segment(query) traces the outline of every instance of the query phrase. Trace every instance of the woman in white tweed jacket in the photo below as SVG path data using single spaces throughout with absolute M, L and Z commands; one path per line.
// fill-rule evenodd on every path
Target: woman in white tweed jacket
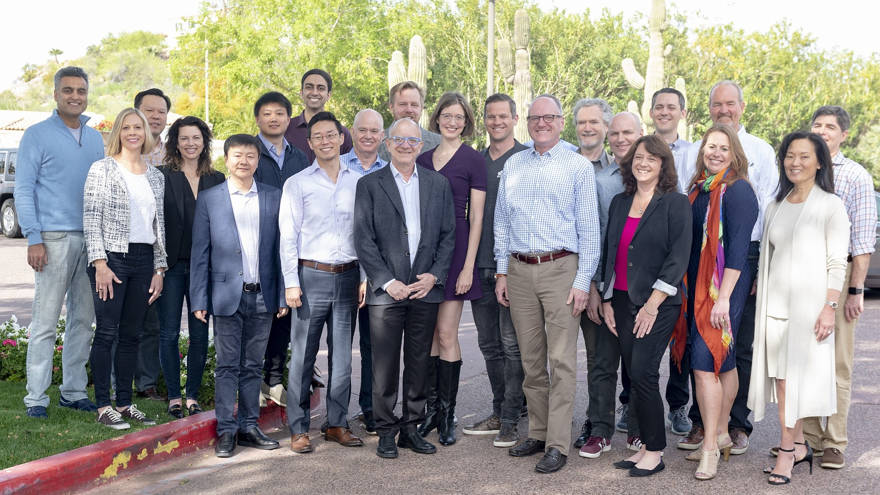
M 127 419 L 145 424 L 156 424 L 131 403 L 133 373 L 136 366 L 139 339 L 147 307 L 161 294 L 166 263 L 163 205 L 164 195 L 164 177 L 160 171 L 144 162 L 140 156 L 152 147 L 152 137 L 145 116 L 133 108 L 127 108 L 117 116 L 109 139 L 107 157 L 92 164 L 85 184 L 83 221 L 89 265 L 88 272 L 92 284 L 96 321 L 96 328 L 90 356 L 90 363 L 94 381 L 99 424 L 115 429 L 130 428 Z M 116 384 L 116 408 L 112 408 L 110 400 L 111 348 L 117 338 L 118 344 L 115 356 Z

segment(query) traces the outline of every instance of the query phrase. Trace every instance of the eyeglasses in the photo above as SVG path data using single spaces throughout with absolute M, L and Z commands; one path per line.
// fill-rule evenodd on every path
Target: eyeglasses
M 557 118 L 562 118 L 562 115 L 554 114 L 547 114 L 543 115 L 530 115 L 526 117 L 528 124 L 535 124 L 539 122 L 539 120 L 543 120 L 544 123 L 549 124 L 553 123 Z
M 336 132 L 332 132 L 324 135 L 312 135 L 308 140 L 315 142 L 332 141 L 336 139 L 340 134 Z
M 465 121 L 465 116 L 461 114 L 456 114 L 444 113 L 439 116 L 439 120 L 446 122 L 450 122 L 452 121 L 460 123 Z
M 388 138 L 396 146 L 400 146 L 406 144 L 412 147 L 416 146 L 422 142 L 422 139 L 418 137 L 410 137 L 392 136 Z

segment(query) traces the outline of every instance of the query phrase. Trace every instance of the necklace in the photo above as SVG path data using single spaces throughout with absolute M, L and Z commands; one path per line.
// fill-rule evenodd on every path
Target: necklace
M 640 217 L 644 212 L 647 206 L 650 202 L 652 198 L 653 194 L 648 197 L 647 201 L 640 201 L 637 194 L 634 199 L 635 207 Z

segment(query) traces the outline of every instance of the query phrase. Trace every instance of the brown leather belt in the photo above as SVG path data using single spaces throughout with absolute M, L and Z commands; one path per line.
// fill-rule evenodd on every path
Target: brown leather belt
M 575 253 L 566 250 L 560 250 L 541 255 L 533 255 L 517 253 L 510 254 L 516 259 L 521 262 L 529 264 L 538 264 L 550 262 Z
M 328 264 L 310 260 L 299 259 L 299 265 L 326 272 L 338 274 L 358 267 L 358 262 L 357 260 L 342 264 Z

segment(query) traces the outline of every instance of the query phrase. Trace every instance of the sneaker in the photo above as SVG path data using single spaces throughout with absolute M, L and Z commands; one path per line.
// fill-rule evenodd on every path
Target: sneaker
M 497 435 L 501 429 L 501 422 L 499 417 L 492 413 L 490 416 L 471 425 L 467 426 L 462 429 L 463 433 L 469 435 Z
M 366 433 L 373 435 L 377 435 L 375 420 L 372 411 L 368 411 L 364 412 L 363 411 L 354 418 L 361 423 Z
M 587 439 L 587 442 L 579 449 L 579 456 L 587 458 L 597 458 L 601 456 L 602 452 L 606 452 L 611 450 L 610 439 L 596 436 L 592 436 Z
M 845 461 L 843 453 L 838 448 L 827 448 L 822 451 L 820 466 L 827 469 L 840 469 L 844 467 Z
M 129 407 L 122 411 L 120 413 L 123 418 L 133 420 L 139 422 L 144 425 L 148 426 L 157 425 L 156 421 L 146 416 L 143 412 L 139 410 L 135 404 L 131 404 Z
M 740 455 L 745 453 L 749 447 L 749 437 L 745 430 L 738 428 L 733 428 L 729 430 L 729 436 L 731 437 L 733 444 L 730 453 L 733 455 Z
M 128 429 L 131 427 L 129 423 L 123 421 L 121 414 L 112 407 L 108 407 L 97 418 L 98 423 L 113 429 L 118 430 Z
M 93 412 L 97 411 L 97 406 L 93 402 L 86 398 L 74 401 L 67 400 L 62 394 L 59 400 L 59 406 L 89 412 Z
M 696 450 L 701 447 L 704 437 L 704 431 L 702 426 L 698 425 L 693 425 L 687 436 L 679 440 L 677 447 L 684 450 Z
M 686 435 L 690 432 L 692 424 L 691 420 L 688 417 L 688 412 L 687 405 L 672 410 L 668 413 L 667 418 L 670 424 L 670 430 L 673 434 L 680 435 Z
M 587 441 L 590 437 L 592 432 L 592 424 L 589 416 L 585 421 L 582 427 L 581 431 L 579 435 L 574 442 L 573 446 L 578 449 L 582 447 Z
M 44 418 L 48 418 L 47 409 L 43 406 L 32 406 L 27 408 L 27 417 L 46 419 Z
M 628 412 L 628 404 L 621 404 L 621 406 L 617 409 L 617 413 L 621 416 L 620 417 L 616 424 L 616 430 L 624 433 L 628 432 L 628 426 L 627 422 Z
M 519 439 L 517 425 L 514 423 L 501 423 L 500 431 L 493 440 L 493 446 L 501 448 L 506 447 L 512 447 L 517 443 Z
M 627 437 L 627 449 L 638 452 L 642 445 L 642 441 L 638 435 L 631 435 Z
M 268 396 L 269 400 L 282 407 L 286 407 L 287 393 L 282 383 L 280 383 L 269 388 L 269 392 Z

